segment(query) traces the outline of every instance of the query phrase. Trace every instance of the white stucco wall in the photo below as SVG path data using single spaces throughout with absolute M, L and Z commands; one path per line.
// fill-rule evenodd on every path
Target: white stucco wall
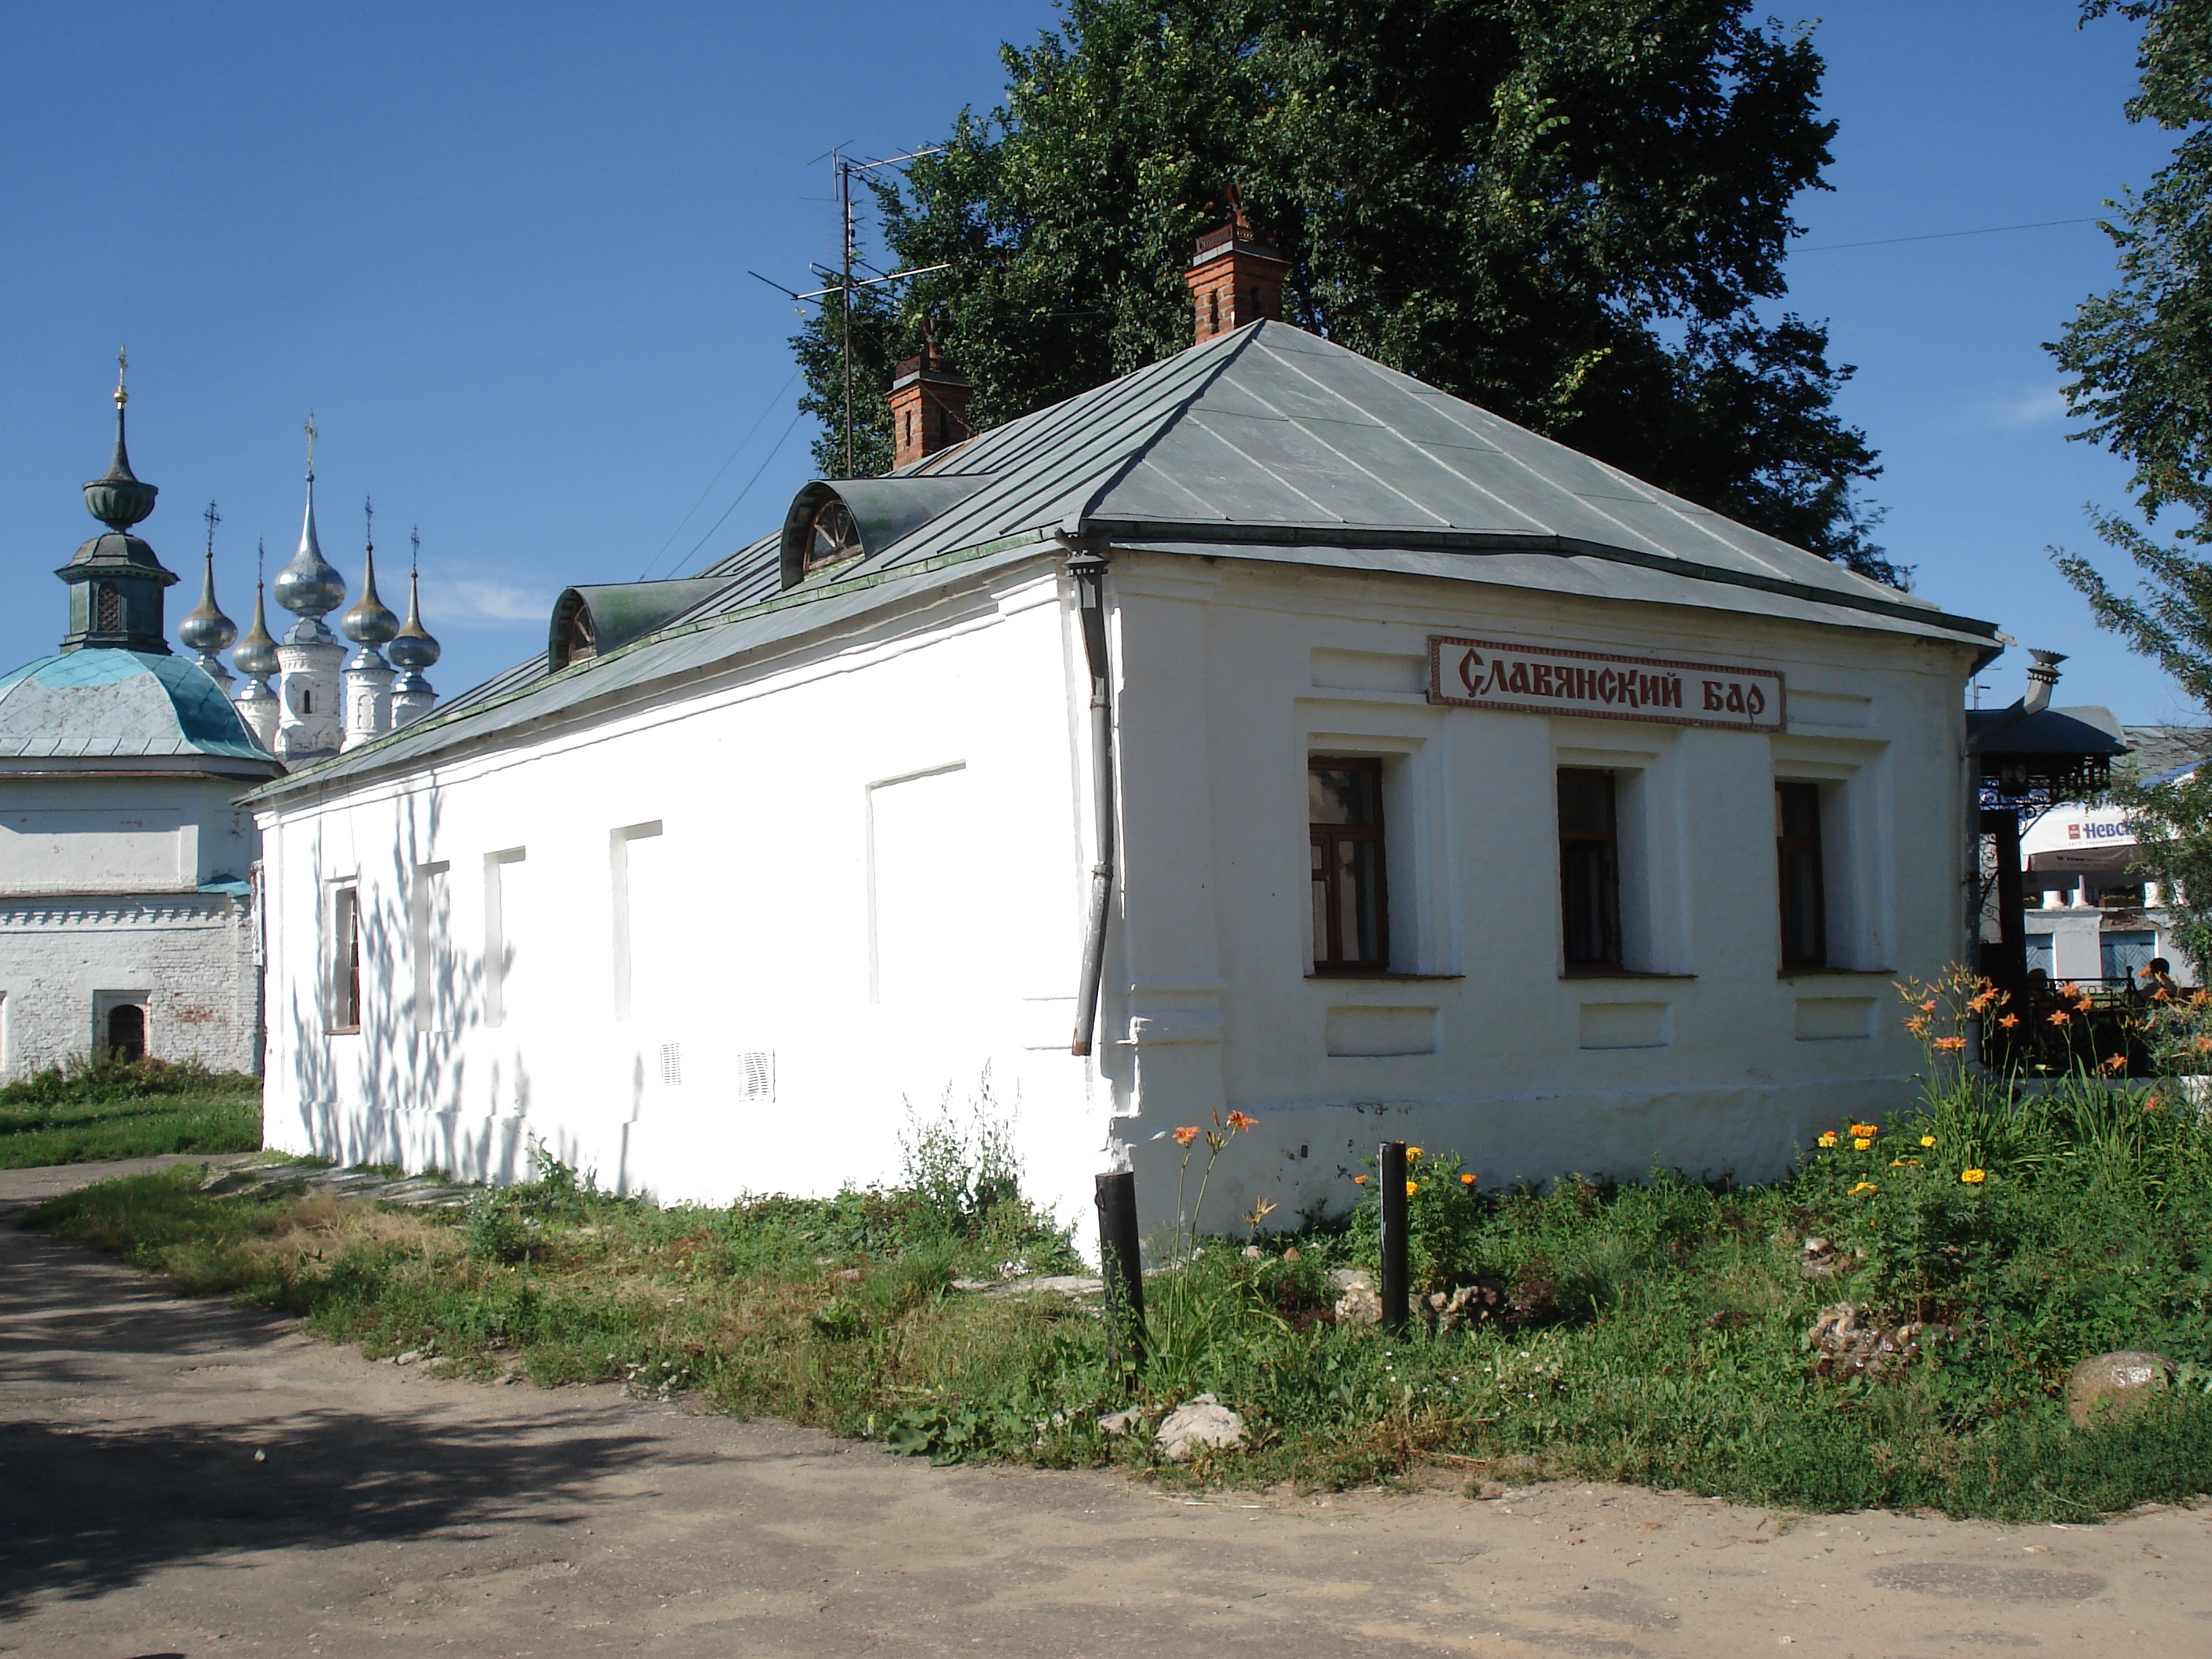
M 1486 1184 L 1559 1175 L 1777 1174 L 1819 1126 L 1903 1104 L 1920 1056 L 1897 1024 L 1894 974 L 1933 975 L 1965 949 L 1966 799 L 1960 701 L 1970 649 L 1866 630 L 1474 586 L 1116 551 L 1109 583 L 1116 654 L 1122 858 L 1097 1070 L 1066 1053 L 1088 866 L 1086 696 L 1062 578 L 1046 558 L 918 608 L 562 731 L 514 732 L 504 749 L 326 799 L 296 793 L 263 816 L 270 903 L 270 1145 L 498 1177 L 519 1173 L 528 1134 L 612 1183 L 672 1198 L 826 1190 L 892 1174 L 905 1102 L 973 1095 L 988 1065 L 1000 1101 L 1016 1105 L 1031 1188 L 1087 1237 L 1091 1175 L 1125 1157 L 1135 1165 L 1147 1224 L 1164 1224 L 1175 1199 L 1173 1127 L 1242 1109 L 1261 1122 L 1218 1172 L 1205 1223 L 1221 1227 L 1261 1196 L 1296 1212 L 1348 1203 L 1356 1158 L 1387 1134 L 1464 1152 Z M 1789 680 L 1789 728 L 1770 735 L 1431 706 L 1423 693 L 1430 634 L 1468 634 L 1777 670 Z M 1383 757 L 1398 978 L 1312 979 L 1304 770 L 1312 752 Z M 1606 767 L 1621 777 L 1632 976 L 1563 977 L 1553 779 L 1559 764 Z M 1826 791 L 1832 972 L 1780 976 L 1773 801 L 1777 777 L 1820 781 Z M 326 925 L 334 885 L 356 883 L 364 915 L 362 1032 L 326 1032 Z M 748 1054 L 774 1068 L 773 1100 L 748 1086 Z
M 110 1004 L 131 1000 L 146 1008 L 147 1052 L 167 1060 L 194 1060 L 217 1070 L 258 1069 L 258 976 L 250 902 L 240 896 L 198 891 L 202 883 L 247 877 L 257 847 L 252 817 L 234 804 L 251 781 L 150 769 L 127 775 L 7 775 L 0 811 L 0 1079 L 11 1080 L 88 1051 L 106 1040 L 101 1023 Z
M 1110 1025 L 1136 1036 L 1107 1062 L 1138 1108 L 1122 1124 L 1145 1190 L 1173 1193 L 1176 1126 L 1242 1109 L 1261 1125 L 1217 1172 L 1206 1222 L 1224 1228 L 1263 1196 L 1287 1219 L 1309 1205 L 1346 1206 L 1358 1158 L 1387 1136 L 1464 1154 L 1486 1186 L 1574 1172 L 1633 1179 L 1662 1164 L 1702 1175 L 1775 1176 L 1819 1127 L 1905 1104 L 1922 1056 L 1899 1024 L 1894 975 L 1930 975 L 1962 954 L 1966 798 L 1960 701 L 1969 651 L 1861 630 L 1413 579 L 1375 579 L 1250 563 L 1119 556 L 1114 573 L 1120 616 L 1127 920 L 1108 984 L 1124 988 Z M 1787 676 L 1790 719 L 1781 736 L 1431 705 L 1425 699 L 1427 637 L 1441 632 L 1771 669 Z M 1383 757 L 1394 969 L 1420 978 L 1312 979 L 1304 771 L 1313 753 Z M 1563 975 L 1553 774 L 1562 764 L 1613 769 L 1621 785 L 1624 921 L 1631 965 L 1668 977 Z M 1778 777 L 1825 785 L 1831 973 L 1781 976 L 1773 787 Z M 1334 1054 L 1331 1048 L 1426 1048 L 1431 1053 Z
M 297 801 L 263 817 L 270 905 L 269 1145 L 502 1179 L 521 1174 L 529 1136 L 614 1186 L 677 1198 L 726 1199 L 747 1191 L 822 1192 L 895 1174 L 907 1105 L 966 1104 L 984 1084 L 1019 1117 L 1035 1184 L 1054 1200 L 1083 1185 L 1103 1154 L 1103 1122 L 1085 1109 L 1089 1073 L 1066 1053 L 1083 899 L 1061 578 L 1049 567 L 956 595 L 896 624 L 801 644 L 740 683 L 693 687 L 605 720 L 330 802 Z M 360 1035 L 326 1034 L 320 973 L 331 893 L 357 882 L 363 920 L 363 1021 Z M 677 1083 L 664 1082 L 664 1045 L 674 1045 Z

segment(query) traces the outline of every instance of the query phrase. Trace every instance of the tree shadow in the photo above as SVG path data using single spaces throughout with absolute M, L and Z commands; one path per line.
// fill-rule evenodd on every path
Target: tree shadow
M 665 1466 L 671 1449 L 657 1437 L 637 1433 L 532 1434 L 527 1428 L 331 1410 L 291 1417 L 263 1429 L 181 1425 L 113 1429 L 42 1423 L 0 1423 L 0 1620 L 24 1614 L 33 1598 L 88 1599 L 136 1583 L 161 1568 L 239 1552 L 331 1548 L 365 1540 L 410 1539 L 453 1528 L 516 1522 L 566 1525 L 584 1516 L 587 1484 L 650 1459 Z

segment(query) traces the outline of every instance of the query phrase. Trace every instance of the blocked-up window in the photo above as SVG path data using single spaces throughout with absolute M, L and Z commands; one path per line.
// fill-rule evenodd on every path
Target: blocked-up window
M 455 1029 L 456 970 L 450 936 L 449 864 L 443 862 L 416 866 L 410 900 L 411 942 L 415 976 L 413 1000 L 414 1020 L 418 1030 L 450 1032 Z
M 1370 757 L 1312 757 L 1309 761 L 1308 790 L 1314 967 L 1321 971 L 1382 971 L 1389 961 L 1386 854 L 1382 760 Z

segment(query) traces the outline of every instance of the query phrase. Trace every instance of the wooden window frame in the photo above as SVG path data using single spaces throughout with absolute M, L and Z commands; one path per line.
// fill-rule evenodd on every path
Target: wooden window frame
M 358 1034 L 362 1029 L 361 940 L 359 884 L 347 884 L 333 887 L 331 904 L 332 931 L 329 988 L 331 1023 L 325 1029 L 331 1035 Z
M 1383 762 L 1379 757 L 1309 756 L 1308 776 L 1318 770 L 1355 770 L 1372 777 L 1375 822 L 1368 825 L 1316 823 L 1309 815 L 1310 867 L 1314 852 L 1321 854 L 1317 879 L 1327 893 L 1321 910 L 1324 921 L 1321 934 L 1312 940 L 1312 973 L 1321 976 L 1371 976 L 1389 974 L 1390 960 L 1387 831 L 1383 784 Z M 1367 842 L 1376 847 L 1371 898 L 1376 948 L 1374 959 L 1344 956 L 1340 938 L 1340 886 L 1336 847 L 1342 842 Z
M 1616 972 L 1626 968 L 1621 918 L 1619 794 L 1619 775 L 1607 769 L 1593 767 L 1558 767 L 1555 775 L 1555 807 L 1558 816 L 1563 966 L 1567 975 Z M 1574 955 L 1577 929 L 1574 924 L 1576 871 L 1584 860 L 1578 849 L 1597 847 L 1600 882 L 1598 925 L 1600 956 L 1578 957 Z M 1570 830 L 1557 799 L 1570 775 L 1601 777 L 1606 781 L 1606 827 L 1601 831 Z
M 1826 874 L 1821 828 L 1826 803 L 1820 784 L 1808 780 L 1777 780 L 1775 786 L 1778 920 L 1781 960 L 1784 972 L 1816 971 L 1829 967 L 1826 884 Z M 1793 854 L 1802 858 L 1809 853 L 1812 875 L 1811 906 L 1812 935 L 1809 951 L 1802 948 L 1807 942 L 1792 936 L 1793 881 L 1791 872 Z M 1784 799 L 1790 792 L 1806 792 L 1811 799 L 1813 833 L 1808 836 L 1787 835 L 1788 811 Z

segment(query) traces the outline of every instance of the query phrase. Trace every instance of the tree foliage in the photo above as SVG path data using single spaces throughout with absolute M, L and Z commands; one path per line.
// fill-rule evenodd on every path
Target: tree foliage
M 2084 0 L 2084 21 L 2113 14 L 2145 25 L 2138 52 L 2139 90 L 2124 108 L 2130 121 L 2153 121 L 2179 135 L 2172 160 L 2103 227 L 2118 250 L 2119 285 L 2084 301 L 2051 350 L 2071 379 L 2064 387 L 2071 414 L 2086 423 L 2069 436 L 2100 444 L 2130 463 L 2130 493 L 2144 522 L 2093 508 L 2091 523 L 2102 540 L 2126 555 L 2139 575 L 2133 591 L 2114 587 L 2085 556 L 2058 551 L 2057 566 L 2088 600 L 2100 623 L 2162 665 L 2197 702 L 2212 709 L 2212 565 L 2200 550 L 2212 543 L 2212 0 Z M 2113 792 L 2138 833 L 2138 867 L 2168 887 L 2184 945 L 2199 963 L 2212 967 L 2212 777 L 2192 777 L 2154 787 L 2126 780 Z M 2172 525 L 2167 541 L 2149 528 L 2163 517 Z
M 902 266 L 951 265 L 891 298 L 877 288 L 854 296 L 866 471 L 888 465 L 891 441 L 879 394 L 893 362 L 915 349 L 926 316 L 975 384 L 974 416 L 988 426 L 1073 394 L 1188 346 L 1191 306 L 1182 276 L 1196 235 L 1224 221 L 1231 189 L 1292 264 L 1285 300 L 1290 320 L 1753 526 L 1890 580 L 1901 576 L 1870 541 L 1852 492 L 1879 470 L 1865 438 L 1832 411 L 1850 367 L 1829 363 L 1825 327 L 1790 313 L 1769 319 L 1796 193 L 1820 185 L 1834 126 L 1816 113 L 1822 62 L 1806 33 L 1747 23 L 1747 0 L 1066 0 L 1060 28 L 1002 53 L 1010 81 L 1002 108 L 959 117 L 945 147 L 879 192 L 884 242 Z M 808 406 L 830 427 L 817 458 L 841 470 L 842 390 L 834 301 L 794 342 L 808 374 Z

